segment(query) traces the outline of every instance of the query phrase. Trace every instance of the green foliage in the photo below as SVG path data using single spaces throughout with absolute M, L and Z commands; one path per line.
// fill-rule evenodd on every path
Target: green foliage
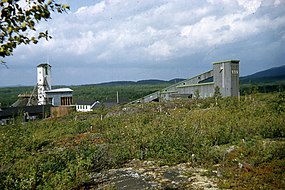
M 69 87 L 74 90 L 73 95 L 74 100 L 97 100 L 105 102 L 109 102 L 111 101 L 116 102 L 116 95 L 119 91 L 120 102 L 124 102 L 124 103 L 138 99 L 143 96 L 152 93 L 165 87 L 169 85 L 168 83 L 161 83 L 163 84 L 147 85 L 136 85 L 138 84 L 130 85 L 120 85 L 116 86 L 100 85 L 73 86 Z M 0 106 L 7 107 L 13 104 L 17 99 L 18 94 L 31 93 L 34 87 L 29 87 L 4 87 L 0 88 L 0 101 L 1 105 Z M 56 88 L 58 87 L 53 87 Z
M 222 97 L 222 94 L 221 94 L 219 86 L 216 86 L 214 90 L 214 98 L 219 99 Z
M 221 171 L 224 177 L 219 181 L 219 185 L 221 188 L 234 189 L 283 189 L 285 184 L 283 180 L 285 176 L 284 170 L 285 166 L 285 153 L 284 149 L 285 147 L 285 143 L 283 139 L 278 140 L 266 139 L 252 139 L 252 140 L 243 142 L 239 142 L 237 148 L 226 156 L 227 157 L 223 162 L 223 167 Z
M 240 88 L 241 94 L 241 95 L 256 94 L 257 92 L 260 93 L 280 92 L 284 92 L 285 88 L 285 84 L 284 81 L 278 81 L 276 82 L 260 84 L 253 84 L 255 85 L 249 84 L 242 84 Z
M 136 84 L 132 85 L 118 85 L 114 86 L 102 85 L 94 85 L 78 86 L 74 86 L 70 87 L 74 90 L 74 99 L 79 100 L 98 100 L 106 102 L 111 101 L 112 101 L 116 102 L 116 98 L 117 92 L 119 93 L 120 101 L 127 102 L 135 100 L 140 98 L 148 94 L 150 94 L 163 88 L 169 86 L 169 84 L 167 83 L 161 83 L 163 84 L 147 85 L 149 84 L 141 85 Z
M 194 98 L 197 99 L 201 98 L 200 97 L 200 92 L 197 88 L 197 90 L 195 90 L 194 94 Z
M 47 40 L 51 38 L 48 33 L 48 31 L 39 31 L 36 35 L 32 36 L 28 35 L 32 31 L 36 31 L 36 24 L 41 21 L 50 19 L 51 12 L 55 11 L 59 13 L 65 12 L 69 7 L 68 5 L 56 3 L 56 0 L 48 0 L 47 2 L 44 0 L 29 0 L 25 1 L 26 5 L 25 7 L 22 7 L 19 2 L 19 0 L 1 0 L 0 4 L 1 10 L 1 23 L 0 25 L 1 29 L 0 40 L 1 44 L 0 51 L 0 56 L 4 57 L 12 55 L 13 51 L 18 45 L 23 44 L 38 43 L 39 39 L 43 38 Z
M 33 87 L 4 87 L 0 88 L 0 107 L 8 107 L 12 105 L 17 99 L 19 94 L 30 92 L 33 90 Z
M 285 93 L 283 92 L 284 93 L 279 93 L 278 97 L 272 100 L 272 109 L 273 109 L 280 113 L 280 114 L 285 112 Z
M 153 103 L 141 105 L 129 105 L 124 108 L 119 107 L 109 110 L 105 109 L 97 112 L 81 114 L 73 114 L 65 117 L 8 126 L 1 126 L 0 131 L 0 189 L 66 189 L 79 188 L 88 183 L 92 183 L 92 174 L 108 169 L 119 167 L 126 162 L 132 159 L 155 160 L 165 164 L 173 164 L 187 162 L 215 169 L 213 165 L 218 165 L 222 176 L 219 183 L 220 187 L 228 188 L 255 189 L 261 188 L 266 189 L 279 189 L 284 187 L 284 178 L 285 140 L 285 119 L 280 111 L 275 107 L 275 103 L 283 102 L 283 94 L 256 94 L 253 99 L 250 95 L 239 98 L 222 98 L 216 106 L 214 97 L 203 100 L 181 100 L 165 103 Z M 239 167 L 239 164 L 249 165 L 249 170 L 245 167 Z M 104 111 L 104 117 L 102 121 L 100 116 Z

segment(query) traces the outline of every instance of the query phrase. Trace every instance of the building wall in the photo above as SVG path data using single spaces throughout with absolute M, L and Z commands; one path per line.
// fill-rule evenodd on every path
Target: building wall
M 197 84 L 202 81 L 208 78 L 213 76 L 213 70 L 209 70 L 211 71 L 208 71 L 199 75 L 196 76 L 189 79 L 187 79 L 183 81 L 182 80 L 182 85 L 188 85 Z
M 239 65 L 237 62 L 236 64 L 232 64 L 232 71 L 231 80 L 232 84 L 230 85 L 232 85 L 232 89 L 231 96 L 239 96 L 240 94 L 239 88 L 240 90 L 239 83 Z
M 81 112 L 87 112 L 94 111 L 91 109 L 91 105 L 76 105 L 76 111 Z
M 59 92 L 55 93 L 47 93 L 47 97 L 49 101 L 49 103 L 53 105 L 54 106 L 71 105 L 72 105 L 72 92 Z
M 237 60 L 230 60 L 232 61 L 217 62 L 213 63 L 214 79 L 214 87 L 218 86 L 223 97 L 232 96 L 238 96 L 239 94 L 239 61 Z
M 53 118 L 60 117 L 70 114 L 74 109 L 74 107 L 59 106 L 57 107 L 51 107 L 51 117 Z
M 212 97 L 214 93 L 214 83 L 212 82 L 209 83 L 199 84 L 188 85 L 178 86 L 178 94 L 181 94 L 188 95 L 188 98 L 194 98 L 197 93 L 199 93 L 199 95 L 201 98 Z

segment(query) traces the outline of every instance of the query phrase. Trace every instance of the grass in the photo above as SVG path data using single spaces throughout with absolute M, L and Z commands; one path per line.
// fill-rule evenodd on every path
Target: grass
M 14 125 L 0 127 L 0 189 L 65 189 L 80 188 L 91 182 L 91 174 L 100 171 L 118 167 L 132 159 L 152 160 L 171 165 L 186 162 L 195 162 L 195 165 L 219 171 L 221 175 L 218 182 L 220 188 L 244 189 L 281 189 L 285 187 L 285 125 L 285 94 L 276 93 L 272 94 L 257 94 L 243 97 L 239 100 L 235 98 L 225 98 L 216 100 L 212 98 L 201 100 L 181 100 L 170 102 L 152 103 L 141 105 L 132 105 L 114 108 L 110 110 L 97 110 L 93 113 L 85 114 L 73 113 L 69 116 L 27 123 L 23 124 L 19 122 Z M 100 114 L 104 114 L 104 120 L 100 119 Z

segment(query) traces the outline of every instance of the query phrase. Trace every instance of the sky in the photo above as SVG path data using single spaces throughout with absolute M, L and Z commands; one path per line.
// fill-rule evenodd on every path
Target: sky
M 36 68 L 38 64 L 48 62 L 52 67 L 52 85 L 70 85 L 93 84 L 112 81 L 135 81 L 149 79 L 156 79 L 169 80 L 175 78 L 189 78 L 212 69 L 212 62 L 227 60 L 240 60 L 240 75 L 245 76 L 256 72 L 285 64 L 285 0 L 79 0 L 62 0 L 58 2 L 70 4 L 71 8 L 67 14 L 52 13 L 52 19 L 38 24 L 36 29 L 47 30 L 53 38 L 48 41 L 42 41 L 36 45 L 20 46 L 15 50 L 13 56 L 5 58 L 8 68 L 0 64 L 0 86 L 36 85 Z

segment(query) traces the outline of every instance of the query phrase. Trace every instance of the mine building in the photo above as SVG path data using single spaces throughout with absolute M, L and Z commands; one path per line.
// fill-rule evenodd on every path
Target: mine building
M 158 91 L 141 98 L 132 102 L 133 103 L 145 103 L 155 101 L 164 101 L 176 99 L 187 98 L 202 98 L 213 97 L 216 89 L 218 89 L 222 97 L 235 96 L 239 96 L 239 60 L 225 60 L 227 61 L 213 62 L 213 69 L 204 73 L 198 75 L 194 77 L 187 79 Z
M 54 106 L 68 106 L 73 105 L 73 96 L 72 94 L 73 90 L 69 88 L 66 88 L 52 89 L 51 82 L 51 67 L 49 64 L 45 63 L 46 64 L 39 64 L 37 67 L 37 79 L 38 105 L 46 105 L 48 104 Z
M 72 94 L 73 90 L 69 88 L 64 88 L 52 89 L 52 84 L 51 67 L 48 63 L 44 63 L 37 66 L 37 83 L 34 88 L 32 93 L 30 94 L 27 93 L 18 95 L 18 100 L 14 103 L 13 103 L 11 107 L 3 108 L 0 111 L 0 123 L 3 124 L 13 121 L 15 117 L 24 117 L 23 121 L 32 120 L 39 118 L 43 118 L 48 117 L 54 115 L 64 115 L 58 112 L 61 112 L 67 114 L 70 109 L 72 109 L 73 103 L 73 96 Z

